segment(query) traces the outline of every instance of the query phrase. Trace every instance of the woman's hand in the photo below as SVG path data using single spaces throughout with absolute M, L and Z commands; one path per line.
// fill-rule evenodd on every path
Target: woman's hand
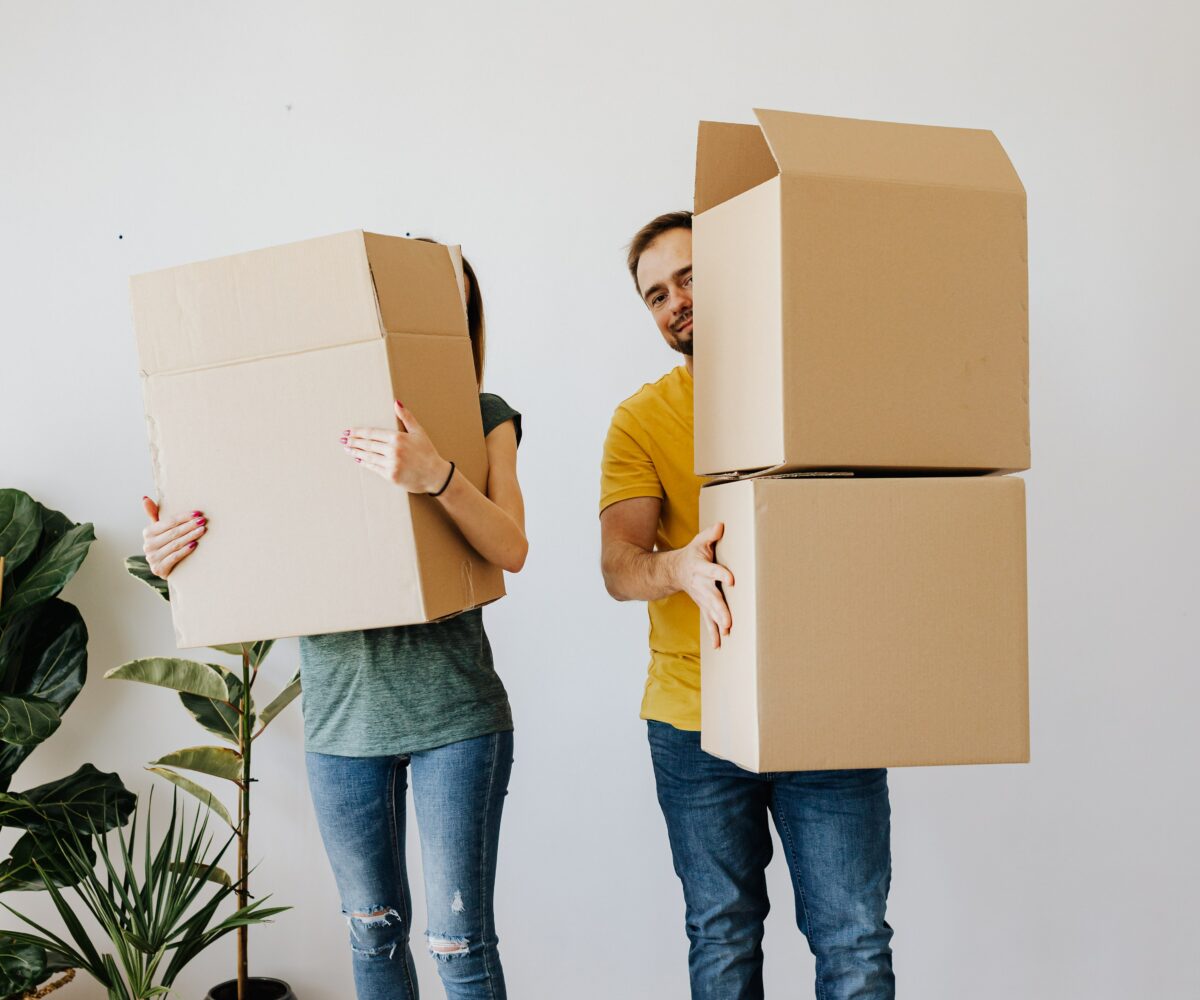
M 175 566 L 194 551 L 207 529 L 207 520 L 202 511 L 195 511 L 164 521 L 159 519 L 158 505 L 148 497 L 143 497 L 143 506 L 151 522 L 143 531 L 143 549 L 151 571 L 160 578 L 166 579 Z
M 401 486 L 411 493 L 435 493 L 442 487 L 450 473 L 450 463 L 441 456 L 416 418 L 396 400 L 395 411 L 403 429 L 355 428 L 343 431 L 340 440 L 348 454 L 356 461 L 395 485 Z

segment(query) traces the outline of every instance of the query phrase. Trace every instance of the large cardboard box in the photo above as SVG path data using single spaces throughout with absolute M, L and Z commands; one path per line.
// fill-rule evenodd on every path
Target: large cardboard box
M 180 647 L 425 622 L 494 600 L 504 594 L 503 573 L 476 554 L 434 498 L 412 495 L 352 462 L 337 438 L 353 426 L 396 427 L 393 401 L 400 398 L 422 423 L 441 452 L 480 489 L 486 489 L 487 461 L 462 291 L 461 259 L 458 248 L 356 231 L 141 275 L 131 279 L 133 312 L 156 485 L 163 516 L 202 508 L 211 525 L 198 550 L 169 576 L 171 604 Z
M 987 131 L 866 121 L 759 110 L 757 126 L 701 122 L 698 137 L 694 218 L 695 470 L 702 475 L 814 469 L 1017 471 L 1029 467 L 1026 206 L 1024 187 L 995 136 Z
M 725 590 L 734 625 L 719 649 L 702 648 L 702 746 L 708 752 L 756 772 L 914 765 L 1021 762 L 1029 759 L 1025 521 L 1024 482 L 1016 477 L 913 478 L 756 478 L 705 486 L 701 492 L 701 523 L 725 522 L 715 558 L 733 572 L 735 584 Z

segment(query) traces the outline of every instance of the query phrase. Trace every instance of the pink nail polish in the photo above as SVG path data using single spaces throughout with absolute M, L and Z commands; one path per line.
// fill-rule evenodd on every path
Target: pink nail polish
M 197 541 L 193 540 L 193 541 L 189 543 L 188 548 L 190 550 L 197 548 Z
M 356 457 L 355 460 L 356 463 L 361 463 L 363 459 Z
M 347 444 L 348 442 L 348 438 L 346 437 L 341 437 L 339 441 L 343 444 Z
M 203 511 L 196 510 L 191 512 L 192 517 L 196 517 L 203 516 Z
M 207 519 L 202 517 L 195 520 L 198 526 L 203 526 L 207 524 Z

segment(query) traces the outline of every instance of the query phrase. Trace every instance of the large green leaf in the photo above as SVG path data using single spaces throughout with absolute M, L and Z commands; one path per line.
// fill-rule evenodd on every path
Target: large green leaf
M 262 711 L 259 717 L 260 730 L 265 729 L 268 724 L 301 693 L 301 678 L 298 670 L 290 681 Z
M 34 553 L 35 561 L 51 546 L 69 530 L 76 526 L 75 522 L 60 512 L 38 503 L 41 515 L 41 535 Z
M 35 696 L 51 701 L 62 715 L 78 694 L 86 678 L 88 633 L 78 609 L 58 597 L 29 608 L 13 618 L 0 634 L 0 691 L 10 694 Z M 0 742 L 0 791 L 6 791 L 16 770 L 37 744 L 18 745 Z
M 236 746 L 240 746 L 241 711 L 249 712 L 249 727 L 253 728 L 255 721 L 253 697 L 247 693 L 243 697 L 243 685 L 240 677 L 226 667 L 210 663 L 212 668 L 220 673 L 226 689 L 225 697 L 219 700 L 181 693 L 180 699 L 184 706 L 205 729 Z
M 83 834 L 91 833 L 91 829 L 107 830 L 124 823 L 132 811 L 136 798 L 124 785 L 116 773 L 102 772 L 89 763 L 84 763 L 72 774 L 17 794 L 0 793 L 0 825 L 42 829 L 52 824 L 68 824 Z
M 67 956 L 53 948 L 47 949 L 41 944 L 19 940 L 16 934 L 0 930 L 0 995 L 10 1000 L 18 1000 L 55 975 L 75 967 L 75 963 Z M 41 954 L 41 959 L 24 949 L 35 949 Z
M 152 588 L 165 600 L 170 601 L 168 582 L 155 574 L 149 569 L 148 561 L 144 555 L 130 556 L 125 560 L 125 567 L 128 573 Z
M 240 781 L 242 777 L 242 756 L 235 751 L 224 747 L 200 746 L 175 751 L 153 762 L 155 766 L 178 767 L 234 781 Z
M 25 493 L 15 489 L 0 489 L 0 556 L 5 558 L 4 577 L 12 577 L 28 556 L 33 552 L 41 532 L 41 516 L 40 505 Z
M 70 865 L 66 863 L 55 838 L 38 831 L 30 831 L 22 835 L 15 844 L 9 858 L 0 863 L 0 892 L 42 890 L 44 886 L 43 879 L 36 866 L 40 866 L 44 873 L 57 887 L 75 885 L 78 879 Z M 94 856 L 91 838 L 83 838 L 81 842 L 83 849 Z
M 35 745 L 43 741 L 57 729 L 61 722 L 61 717 L 56 706 L 47 699 L 0 694 L 0 741 L 21 746 Z
M 39 945 L 19 941 L 7 933 L 0 931 L 0 995 L 6 997 L 19 996 L 42 983 L 47 977 L 47 955 L 45 949 Z
M 107 672 L 104 676 L 110 679 L 120 679 L 134 681 L 210 698 L 224 699 L 228 694 L 221 666 L 195 661 L 175 658 L 155 657 L 128 662 Z
M 35 534 L 33 549 L 25 553 L 18 566 L 10 561 L 5 568 L 5 594 L 10 595 L 15 593 L 25 577 L 30 574 L 39 562 L 69 530 L 78 526 L 61 512 L 47 507 L 29 498 L 37 513 L 38 530 Z M 23 541 L 19 547 L 22 551 L 28 547 L 28 543 Z
M 74 525 L 67 530 L 46 550 L 37 556 L 32 569 L 19 580 L 12 594 L 8 596 L 0 607 L 0 624 L 22 610 L 57 595 L 78 569 L 95 537 L 93 527 L 90 523 Z
M 124 664 L 106 673 L 106 678 L 130 680 L 167 688 L 178 692 L 185 708 L 210 732 L 235 744 L 239 742 L 240 715 L 237 706 L 242 707 L 242 683 L 239 677 L 223 665 L 173 658 L 149 658 Z M 251 715 L 250 724 L 254 722 L 252 699 L 246 699 Z
M 148 770 L 163 777 L 196 798 L 214 812 L 232 829 L 235 825 L 228 811 L 218 798 L 206 788 L 166 767 L 148 766 Z
M 13 617 L 0 639 L 0 664 L 4 664 L 4 675 L 12 682 L 4 688 L 5 693 L 40 697 L 50 701 L 62 712 L 69 706 L 81 689 L 86 677 L 88 633 L 80 613 L 75 606 L 58 598 L 54 598 Z

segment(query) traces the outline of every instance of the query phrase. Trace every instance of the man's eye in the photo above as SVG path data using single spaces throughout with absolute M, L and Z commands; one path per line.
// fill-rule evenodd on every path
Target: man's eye
M 693 276 L 690 274 L 684 279 L 683 283 L 684 287 L 692 287 Z
M 657 295 L 652 298 L 651 303 L 652 306 L 656 306 L 662 303 L 665 299 L 665 297 L 661 295 Z

